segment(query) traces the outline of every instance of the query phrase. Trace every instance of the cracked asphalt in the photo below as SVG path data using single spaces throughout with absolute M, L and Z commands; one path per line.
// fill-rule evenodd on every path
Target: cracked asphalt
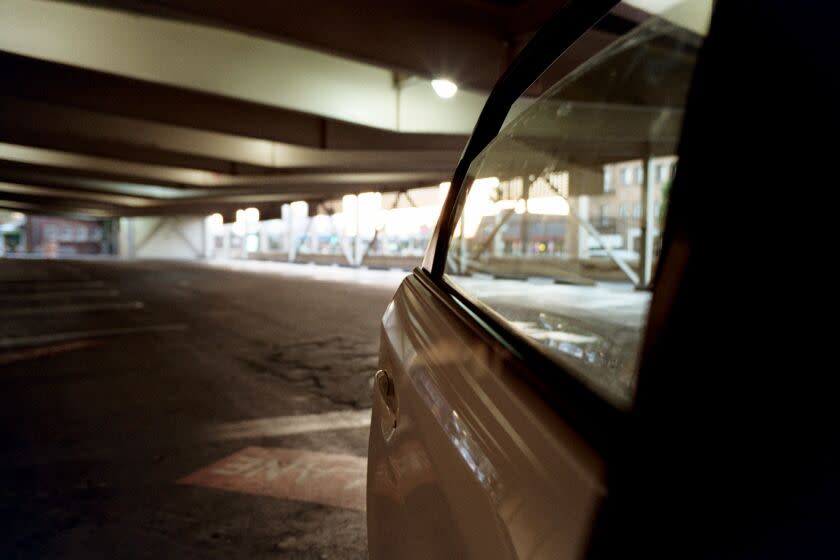
M 318 503 L 176 483 L 180 479 L 249 447 L 313 451 L 341 456 L 365 457 L 367 450 L 367 427 L 309 428 L 280 436 L 253 430 L 234 438 L 213 438 L 214 429 L 232 423 L 339 412 L 369 409 L 371 378 L 376 369 L 380 318 L 402 275 L 384 270 L 381 275 L 300 267 L 269 271 L 173 262 L 0 260 L 0 475 L 0 558 L 366 558 L 365 513 Z

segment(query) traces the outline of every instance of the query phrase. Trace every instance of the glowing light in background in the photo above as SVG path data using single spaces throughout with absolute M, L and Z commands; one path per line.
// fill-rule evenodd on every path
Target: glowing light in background
M 250 207 L 245 209 L 243 213 L 244 221 L 247 223 L 251 224 L 259 222 L 260 214 L 259 210 L 254 207 Z
M 464 235 L 469 238 L 474 237 L 483 217 L 496 215 L 498 211 L 493 201 L 495 193 L 495 189 L 499 186 L 499 180 L 495 177 L 488 177 L 486 178 L 476 179 L 473 183 L 467 196 L 467 201 L 464 208 L 464 214 L 462 218 L 464 225 Z
M 240 236 L 244 235 L 245 231 L 245 217 L 243 209 L 237 209 L 235 216 L 235 221 L 232 225 L 231 229 L 234 234 Z
M 440 78 L 432 80 L 431 84 L 434 90 L 439 97 L 446 99 L 453 97 L 457 93 L 458 89 L 457 85 L 453 82 L 447 79 Z
M 530 198 L 527 202 L 527 207 L 528 213 L 534 214 L 553 215 L 565 216 L 569 214 L 570 207 L 568 203 L 564 198 L 557 196 L 541 197 Z M 517 209 L 517 213 L 520 213 Z
M 295 217 L 308 216 L 308 203 L 304 201 L 295 201 L 290 204 L 292 213 Z
M 215 213 L 207 217 L 206 222 L 209 230 L 214 233 L 218 233 L 223 231 L 223 226 L 224 222 L 223 217 L 220 213 Z
M 439 201 L 441 205 L 443 204 L 450 188 L 451 182 L 443 182 L 439 184 Z
M 378 192 L 368 192 L 357 195 L 345 195 L 342 199 L 342 213 L 344 218 L 345 232 L 350 235 L 354 235 L 357 231 L 362 235 L 371 236 L 375 230 L 377 225 L 383 221 L 381 202 L 382 200 L 382 194 Z

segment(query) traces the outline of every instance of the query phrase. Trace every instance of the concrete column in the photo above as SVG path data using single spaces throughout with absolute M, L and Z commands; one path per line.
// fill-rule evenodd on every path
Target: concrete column
M 652 158 L 647 158 L 642 166 L 643 174 L 641 188 L 641 205 L 642 213 L 639 282 L 639 288 L 647 288 L 650 284 L 652 277 L 653 253 L 653 244 L 655 229 L 654 202 L 654 164 Z
M 136 257 L 136 218 L 128 218 L 128 250 L 129 248 L 128 256 L 132 259 Z
M 259 245 L 258 250 L 263 253 L 268 252 L 269 250 L 269 230 L 267 221 L 260 221 L 258 224 L 259 241 Z
M 295 226 L 292 204 L 283 205 L 283 211 L 285 215 L 284 220 L 286 222 L 287 232 L 287 250 L 288 262 L 294 262 L 296 257 Z
M 222 257 L 226 259 L 230 258 L 230 242 L 231 224 L 227 223 L 228 224 L 223 224 L 222 231 Z
M 355 227 L 353 245 L 353 266 L 360 266 L 363 258 L 363 252 L 362 241 L 360 233 L 361 232 L 360 215 L 360 203 L 359 196 L 356 194 L 355 217 Z
M 502 255 L 504 251 L 504 245 L 503 234 L 500 227 L 500 229 L 496 231 L 496 234 L 493 238 L 491 248 L 491 256 L 496 257 Z M 494 226 L 498 226 L 506 214 L 503 211 L 496 214 L 494 221 L 495 221 Z
M 526 257 L 528 256 L 529 236 L 529 215 L 528 208 L 529 196 L 532 184 L 529 179 L 525 178 L 523 181 L 523 198 L 525 205 L 525 210 L 521 215 L 520 231 L 521 255 Z
M 462 217 L 461 230 L 459 238 L 459 242 L 460 246 L 459 250 L 460 256 L 460 265 L 459 269 L 461 274 L 467 274 L 469 266 L 469 249 L 467 239 L 465 235 L 463 218 Z
M 200 258 L 207 259 L 210 257 L 210 251 L 212 246 L 210 237 L 211 233 L 207 223 L 207 219 L 205 218 L 201 220 L 201 251 Z
M 319 253 L 319 233 L 315 227 L 315 223 L 314 222 L 317 216 L 310 216 L 309 241 L 310 253 L 315 254 Z
M 588 236 L 589 238 L 588 230 L 583 226 L 578 223 L 577 232 L 577 237 L 576 258 L 581 259 L 586 259 L 589 257 L 588 252 L 589 247 Z M 576 214 L 581 222 L 588 222 L 589 218 L 589 197 L 584 195 L 580 195 L 577 200 Z

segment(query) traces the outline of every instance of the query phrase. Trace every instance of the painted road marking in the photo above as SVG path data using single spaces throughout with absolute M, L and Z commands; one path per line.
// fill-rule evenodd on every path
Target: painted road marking
M 367 459 L 353 455 L 331 454 L 292 449 L 249 447 L 176 481 L 180 484 L 213 488 L 249 494 L 316 503 L 361 511 L 366 510 L 366 475 Z
M 163 325 L 156 325 L 81 331 L 77 331 L 28 336 L 10 337 L 0 338 L 0 349 L 7 349 L 48 344 L 73 340 L 137 334 L 182 331 L 188 330 L 186 324 L 165 324 Z
M 129 302 L 114 302 L 82 304 L 61 305 L 28 307 L 12 308 L 3 310 L 4 316 L 19 316 L 42 315 L 46 314 L 50 315 L 64 313 L 82 313 L 96 311 L 119 310 L 126 311 L 142 309 L 145 306 L 143 302 L 135 301 Z
M 274 417 L 222 424 L 209 431 L 208 435 L 211 439 L 220 440 L 273 436 L 279 436 L 320 431 L 370 427 L 371 409 L 362 410 L 340 411 L 318 414 Z
M 17 351 L 8 352 L 0 354 L 0 364 L 5 364 L 58 354 L 71 351 L 96 346 L 100 343 L 93 340 L 78 340 L 75 341 L 28 349 Z
M 71 299 L 80 298 L 113 297 L 119 295 L 120 291 L 113 289 L 82 289 L 84 290 L 60 291 L 49 291 L 26 293 L 0 294 L 0 302 L 33 301 L 41 300 L 66 298 Z
M 94 288 L 100 288 L 105 286 L 105 282 L 101 281 L 76 281 L 54 282 L 41 282 L 29 280 L 16 280 L 12 281 L 0 281 L 0 291 L 8 294 L 11 290 L 22 292 L 44 291 L 48 290 L 61 289 Z

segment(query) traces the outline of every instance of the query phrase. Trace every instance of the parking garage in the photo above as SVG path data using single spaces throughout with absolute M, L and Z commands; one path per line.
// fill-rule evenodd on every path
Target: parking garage
M 2 272 L 4 403 L 4 467 L 17 484 L 7 489 L 3 546 L 11 553 L 38 556 L 149 556 L 365 557 L 366 457 L 381 315 L 401 280 L 421 264 L 449 192 L 452 174 L 493 83 L 553 9 L 550 3 L 442 3 L 433 9 L 409 5 L 398 32 L 389 22 L 396 7 L 379 1 L 352 12 L 331 3 L 311 4 L 299 14 L 252 5 L 242 10 L 185 3 L 55 3 L 15 0 L 3 3 L 2 65 L 7 80 L 0 117 L 4 258 Z M 639 286 L 651 280 L 642 263 L 659 238 L 657 216 L 677 161 L 672 152 L 629 151 L 584 168 L 574 165 L 537 177 L 527 171 L 497 173 L 476 182 L 459 234 L 461 248 L 470 246 L 470 264 L 456 257 L 459 270 L 486 260 L 497 276 L 518 283 L 549 269 L 563 282 L 622 281 Z M 644 12 L 622 5 L 588 33 L 551 73 L 562 75 L 644 21 Z M 549 74 L 522 97 L 508 118 L 525 109 L 556 77 Z M 324 20 L 319 28 L 307 24 L 316 13 Z
M 661 512 L 696 503 L 692 515 L 702 517 L 704 497 L 728 498 L 761 477 L 750 474 L 736 485 L 694 449 L 706 449 L 705 430 L 685 454 L 672 436 L 656 465 L 684 459 L 708 476 L 675 505 L 629 448 L 652 442 L 632 430 L 651 422 L 636 398 L 640 370 L 690 371 L 716 342 L 706 329 L 703 351 L 684 351 L 674 366 L 655 336 L 681 332 L 669 313 L 691 308 L 675 295 L 700 285 L 713 289 L 715 275 L 688 282 L 702 256 L 731 254 L 708 248 L 743 201 L 731 190 L 718 210 L 673 188 L 681 181 L 740 182 L 750 146 L 716 152 L 720 168 L 693 159 L 686 114 L 702 114 L 703 85 L 717 66 L 713 46 L 705 75 L 694 74 L 709 28 L 714 2 L 681 0 L 558 2 L 543 0 L 328 1 L 291 5 L 254 2 L 0 0 L 0 416 L 0 557 L 232 558 L 579 558 L 605 551 L 654 518 L 676 539 L 686 529 L 663 517 L 617 522 L 644 486 Z M 719 395 L 696 382 L 681 397 L 703 410 Z M 716 78 L 746 90 L 760 79 L 732 72 Z M 739 524 L 735 508 L 714 518 L 723 535 Z M 746 340 L 762 326 L 733 332 L 733 340 Z M 737 464 L 760 464 L 760 448 Z M 791 146 L 777 176 L 799 155 Z M 730 28 L 719 23 L 718 46 Z

